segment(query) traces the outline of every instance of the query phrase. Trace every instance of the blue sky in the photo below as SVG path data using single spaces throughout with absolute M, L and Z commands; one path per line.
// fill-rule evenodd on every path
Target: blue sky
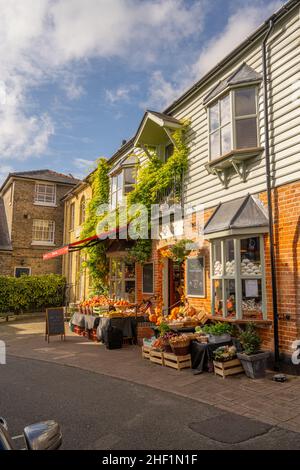
M 161 111 L 246 37 L 284 2 L 279 0 L 37 0 L 0 0 L 0 182 L 8 172 L 48 168 L 82 177 L 90 171 L 96 158 L 100 156 L 109 157 L 120 145 L 122 140 L 130 138 L 135 132 L 146 108 Z

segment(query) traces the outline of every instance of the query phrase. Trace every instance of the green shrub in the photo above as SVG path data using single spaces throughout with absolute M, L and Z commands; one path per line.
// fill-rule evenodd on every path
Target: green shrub
M 0 276 L 0 313 L 6 313 L 10 312 L 19 313 L 25 312 L 42 311 L 49 307 L 53 307 L 62 306 L 64 302 L 64 297 L 66 281 L 64 277 L 53 274 L 48 275 L 36 276 L 23 276 L 19 278 L 3 276 Z

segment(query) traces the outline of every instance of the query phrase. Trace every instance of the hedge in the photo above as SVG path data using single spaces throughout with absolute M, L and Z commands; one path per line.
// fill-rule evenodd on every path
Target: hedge
M 4 276 L 0 276 L 0 313 L 17 313 L 42 311 L 49 307 L 63 306 L 66 282 L 65 278 L 59 275 L 51 274 L 50 275 L 34 276 L 22 276 L 19 278 Z

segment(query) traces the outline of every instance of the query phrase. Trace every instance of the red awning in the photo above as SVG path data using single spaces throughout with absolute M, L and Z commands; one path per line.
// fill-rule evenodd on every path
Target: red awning
M 109 235 L 115 234 L 119 234 L 126 229 L 127 231 L 127 226 L 116 229 L 118 230 L 113 230 L 101 233 L 99 236 L 95 235 L 91 237 L 66 245 L 58 249 L 52 251 L 43 255 L 43 260 L 45 261 L 70 253 L 68 252 L 78 251 L 100 242 L 105 241 Z M 103 237 L 106 235 L 106 238 Z

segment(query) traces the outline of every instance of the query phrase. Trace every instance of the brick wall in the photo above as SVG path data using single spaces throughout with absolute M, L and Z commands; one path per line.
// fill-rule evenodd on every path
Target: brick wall
M 5 252 L 1 252 L 0 250 L 0 275 L 10 275 L 12 270 L 12 257 L 11 253 Z
M 277 188 L 273 192 L 274 230 L 276 249 L 276 256 L 278 295 L 280 352 L 291 354 L 291 344 L 296 339 L 300 339 L 300 181 Z M 203 247 L 198 253 L 205 256 L 205 269 L 206 291 L 205 298 L 189 298 L 189 303 L 199 309 L 205 309 L 208 313 L 211 309 L 210 274 L 210 243 L 205 241 Z M 265 234 L 265 251 L 267 303 L 267 314 L 269 321 L 273 319 L 271 277 L 269 249 L 269 236 Z M 163 242 L 153 242 L 153 251 L 152 258 L 155 268 L 155 294 L 162 297 L 162 265 L 158 250 L 163 246 Z M 258 330 L 263 340 L 263 347 L 273 350 L 273 327 L 260 327 Z M 142 294 L 142 267 L 137 265 L 137 302 L 148 296 Z M 267 208 L 267 196 L 265 192 L 258 195 Z M 205 222 L 206 222 L 215 209 L 205 210 Z
M 12 246 L 13 246 L 11 274 L 14 275 L 14 268 L 17 266 L 31 267 L 32 275 L 36 275 L 53 273 L 62 274 L 62 259 L 58 258 L 48 261 L 43 261 L 43 254 L 50 251 L 56 247 L 62 246 L 63 241 L 64 208 L 61 199 L 64 195 L 70 189 L 70 185 L 57 185 L 57 207 L 51 207 L 34 205 L 34 196 L 35 182 L 26 180 L 15 180 L 14 200 L 12 226 Z M 32 246 L 32 231 L 33 219 L 53 220 L 55 223 L 55 246 Z

